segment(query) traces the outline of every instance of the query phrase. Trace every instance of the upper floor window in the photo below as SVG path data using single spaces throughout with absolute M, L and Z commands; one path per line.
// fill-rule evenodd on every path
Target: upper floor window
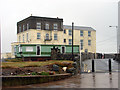
M 47 32 L 46 36 L 46 40 L 49 40 L 49 34 Z
M 19 26 L 19 32 L 21 32 L 21 26 Z
M 48 30 L 49 28 L 49 24 L 47 22 L 45 25 L 45 29 Z
M 37 33 L 37 39 L 40 39 L 41 36 L 40 33 Z
M 41 23 L 39 22 L 37 22 L 36 29 L 41 30 Z
M 88 31 L 88 35 L 90 38 L 91 34 L 91 31 Z
M 69 45 L 72 45 L 72 39 L 69 39 Z
M 23 35 L 23 43 L 24 41 L 24 33 Z
M 28 41 L 28 32 L 26 35 L 26 41 Z
M 58 25 L 57 24 L 53 24 L 54 28 L 53 26 L 53 29 L 56 30 L 58 29 Z
M 83 40 L 80 40 L 81 50 L 83 50 Z
M 80 36 L 83 36 L 83 31 L 80 31 Z
M 88 40 L 88 44 L 90 47 L 91 43 L 91 40 Z
M 64 43 L 66 43 L 66 39 L 64 39 Z
M 72 30 L 69 30 L 69 35 L 72 35 Z
M 64 34 L 66 34 L 66 30 L 64 30 Z
M 27 31 L 29 28 L 29 24 L 27 22 Z
M 23 33 L 25 30 L 25 26 L 23 24 Z
M 54 34 L 54 40 L 57 40 L 57 34 Z

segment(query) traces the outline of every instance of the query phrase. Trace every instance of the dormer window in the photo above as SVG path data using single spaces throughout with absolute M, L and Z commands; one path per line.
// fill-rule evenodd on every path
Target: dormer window
M 47 22 L 45 25 L 45 29 L 48 30 L 49 30 L 49 24 Z
M 42 23 L 38 22 L 36 24 L 36 29 L 41 30 L 41 24 Z
M 53 24 L 53 29 L 56 30 L 58 29 L 58 25 L 57 24 Z

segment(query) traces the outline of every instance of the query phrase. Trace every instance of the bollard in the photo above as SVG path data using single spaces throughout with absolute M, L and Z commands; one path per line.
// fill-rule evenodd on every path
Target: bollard
M 109 72 L 113 71 L 111 69 L 111 59 L 109 59 Z
M 92 72 L 95 72 L 94 67 L 94 60 L 92 60 Z

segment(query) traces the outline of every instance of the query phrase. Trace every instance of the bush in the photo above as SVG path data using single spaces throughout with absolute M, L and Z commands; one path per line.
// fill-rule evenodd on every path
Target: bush
M 40 75 L 49 75 L 49 72 L 41 72 Z

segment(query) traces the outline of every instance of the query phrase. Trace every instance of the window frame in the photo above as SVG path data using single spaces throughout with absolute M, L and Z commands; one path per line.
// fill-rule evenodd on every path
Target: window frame
M 58 24 L 56 23 L 53 24 L 53 29 L 56 30 L 58 29 Z
M 69 34 L 69 36 L 72 36 L 72 30 L 68 30 Z
M 41 33 L 37 33 L 37 39 L 41 39 Z M 39 36 L 39 37 L 38 38 L 38 36 Z
M 58 40 L 58 37 L 56 33 L 54 35 L 54 40 Z
M 36 28 L 37 30 L 41 30 L 41 22 L 37 22 L 36 24 Z
M 83 37 L 84 35 L 84 33 L 82 29 L 80 32 L 80 36 Z M 81 32 L 82 32 L 82 33 L 81 34 Z
M 88 46 L 91 46 L 91 40 L 88 40 Z
M 72 45 L 72 39 L 69 39 L 69 45 Z M 71 44 L 70 42 L 71 40 Z
M 91 37 L 91 31 L 88 31 L 88 37 Z
M 49 23 L 46 23 L 45 25 L 45 29 L 48 30 L 49 30 Z

